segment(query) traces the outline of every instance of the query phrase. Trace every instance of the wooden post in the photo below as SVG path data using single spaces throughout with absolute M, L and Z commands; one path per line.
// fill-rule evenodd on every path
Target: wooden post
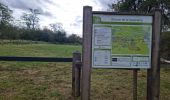
M 151 65 L 151 69 L 148 69 L 147 74 L 147 100 L 159 100 L 160 94 L 160 61 L 159 48 L 160 40 L 161 24 L 161 14 L 160 10 L 155 10 L 154 15 L 153 23 L 154 21 L 153 28 L 152 44 L 152 56 Z
M 72 92 L 74 97 L 76 97 L 80 96 L 80 83 L 81 69 L 81 53 L 77 51 L 73 53 L 73 57 L 72 70 Z
M 91 49 L 92 45 L 91 47 L 92 39 L 92 7 L 88 6 L 84 6 L 83 9 L 83 48 L 82 52 L 83 50 L 82 54 L 83 53 L 82 57 L 83 55 L 82 60 L 82 88 L 81 86 L 82 91 L 81 96 L 81 100 L 90 100 L 90 88 L 91 72 Z
M 137 81 L 138 69 L 134 69 L 133 72 L 133 100 L 137 100 Z

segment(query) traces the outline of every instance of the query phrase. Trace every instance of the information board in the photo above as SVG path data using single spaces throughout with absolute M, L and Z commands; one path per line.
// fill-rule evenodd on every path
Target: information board
M 150 68 L 151 66 L 151 57 L 152 37 L 152 30 L 153 16 L 132 15 L 113 15 L 97 14 L 93 14 L 93 23 L 92 44 L 92 67 L 95 68 Z

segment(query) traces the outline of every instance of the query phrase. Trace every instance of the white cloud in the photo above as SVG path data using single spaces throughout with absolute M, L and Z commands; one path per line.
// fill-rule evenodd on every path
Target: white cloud
M 53 13 L 54 16 L 56 16 L 56 21 L 59 22 L 63 23 L 63 25 L 66 31 L 70 33 L 70 34 L 73 33 L 77 34 L 82 35 L 82 22 L 83 10 L 83 6 L 87 5 L 89 6 L 93 6 L 93 10 L 98 10 L 103 8 L 99 5 L 95 5 L 97 4 L 93 1 L 91 0 L 64 0 L 61 2 L 58 1 L 60 0 L 56 0 L 55 3 L 59 5 L 59 7 L 55 6 L 50 6 L 49 8 Z
M 43 14 L 40 17 L 41 21 L 40 19 L 41 28 L 43 26 L 48 26 L 49 24 L 59 22 L 57 23 L 62 23 L 64 28 L 67 32 L 67 33 L 72 34 L 72 33 L 77 34 L 81 36 L 82 34 L 82 22 L 83 10 L 83 6 L 89 5 L 87 6 L 92 6 L 94 11 L 101 10 L 106 10 L 107 8 L 107 4 L 111 3 L 115 0 L 2 0 L 3 3 L 15 9 L 14 12 L 14 16 L 19 16 L 23 13 L 21 11 L 25 10 L 29 8 L 38 9 L 40 9 Z

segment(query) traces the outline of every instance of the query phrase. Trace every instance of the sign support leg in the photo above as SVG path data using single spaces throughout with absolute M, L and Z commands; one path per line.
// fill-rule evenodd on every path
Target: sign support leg
M 92 7 L 88 6 L 85 6 L 83 9 L 83 49 L 82 54 L 83 52 L 82 57 L 82 83 L 81 92 L 82 90 L 81 95 L 81 100 L 90 100 L 90 89 L 91 73 L 91 51 L 92 53 L 91 49 L 92 37 L 91 38 L 92 34 Z
M 138 69 L 134 69 L 133 72 L 133 100 L 137 100 L 137 81 Z
M 147 74 L 147 100 L 159 100 L 160 96 L 160 63 L 159 48 L 160 41 L 161 25 L 161 14 L 160 10 L 156 10 L 154 13 L 154 23 L 152 41 L 152 54 L 151 69 L 148 69 Z

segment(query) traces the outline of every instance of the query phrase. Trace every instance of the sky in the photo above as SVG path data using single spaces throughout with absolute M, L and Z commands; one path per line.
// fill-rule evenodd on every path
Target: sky
M 56 23 L 62 23 L 64 30 L 69 34 L 76 34 L 80 36 L 82 36 L 82 32 L 83 6 L 91 6 L 93 7 L 93 11 L 104 11 L 108 10 L 108 4 L 115 3 L 113 2 L 117 0 L 0 0 L 0 2 L 6 5 L 13 10 L 13 15 L 15 19 L 20 19 L 20 16 L 30 8 L 35 9 L 39 9 L 41 15 L 39 15 L 40 21 L 40 27 L 42 28 L 46 26 L 49 26 L 49 24 Z

